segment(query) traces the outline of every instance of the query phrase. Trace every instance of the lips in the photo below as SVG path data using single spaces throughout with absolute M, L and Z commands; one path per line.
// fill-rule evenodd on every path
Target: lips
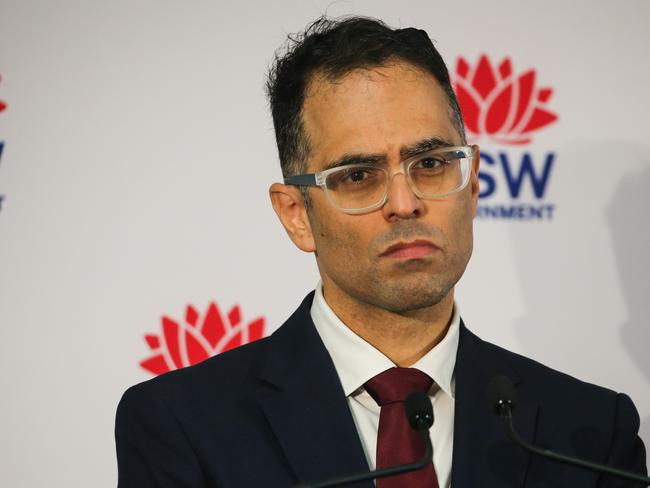
M 433 242 L 425 240 L 416 240 L 411 242 L 399 242 L 388 247 L 380 256 L 383 257 L 398 259 L 422 259 L 430 256 L 440 250 Z

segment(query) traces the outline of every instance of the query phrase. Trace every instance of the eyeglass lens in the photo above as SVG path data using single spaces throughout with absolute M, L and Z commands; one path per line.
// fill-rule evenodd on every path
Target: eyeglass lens
M 362 209 L 378 204 L 383 198 L 388 188 L 389 180 L 388 171 L 381 167 L 361 166 L 344 167 L 337 171 L 330 173 L 326 179 L 326 187 L 334 203 L 342 209 Z M 407 173 L 416 191 L 421 197 L 432 198 L 452 193 L 462 187 L 469 170 L 469 158 L 458 158 L 458 151 L 439 154 L 432 154 L 428 153 L 411 161 L 407 167 Z

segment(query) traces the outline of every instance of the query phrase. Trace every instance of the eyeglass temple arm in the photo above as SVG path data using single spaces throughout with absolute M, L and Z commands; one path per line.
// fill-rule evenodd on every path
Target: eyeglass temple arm
M 319 186 L 316 180 L 316 176 L 315 172 L 310 174 L 306 174 L 290 176 L 284 178 L 284 183 L 286 184 L 300 186 Z

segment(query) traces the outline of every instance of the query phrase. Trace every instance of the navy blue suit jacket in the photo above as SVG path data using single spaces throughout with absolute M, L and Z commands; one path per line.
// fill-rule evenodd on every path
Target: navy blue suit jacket
M 272 336 L 226 353 L 189 368 L 174 371 L 128 389 L 117 410 L 116 439 L 120 488 L 179 487 L 286 487 L 368 469 L 367 462 L 335 368 L 310 318 L 310 308 L 313 295 L 309 295 L 297 310 Z M 503 424 L 488 407 L 485 391 L 489 379 L 503 373 L 514 381 L 519 399 L 514 413 L 516 429 L 528 440 L 557 451 L 645 473 L 645 449 L 638 435 L 639 415 L 628 396 L 585 383 L 479 339 L 461 324 L 456 370 L 456 396 L 452 475 L 453 488 L 502 487 L 602 487 L 635 486 L 579 468 L 569 467 L 529 455 L 508 440 Z M 357 488 L 373 488 L 372 482 L 356 484 Z

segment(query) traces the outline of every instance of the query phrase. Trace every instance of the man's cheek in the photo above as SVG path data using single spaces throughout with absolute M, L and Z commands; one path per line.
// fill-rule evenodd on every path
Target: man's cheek
M 359 266 L 360 256 L 366 255 L 362 253 L 363 249 L 362 240 L 360 235 L 356 229 L 348 227 L 341 227 L 336 234 L 335 242 L 331 242 L 332 247 L 335 248 L 335 255 L 332 257 L 340 261 L 341 265 L 349 268 L 353 268 Z

